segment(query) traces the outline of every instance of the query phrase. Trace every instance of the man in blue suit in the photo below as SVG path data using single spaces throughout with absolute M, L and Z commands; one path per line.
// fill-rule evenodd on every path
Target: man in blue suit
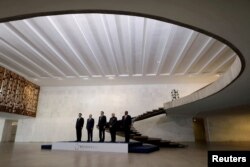
M 86 130 L 87 128 L 88 138 L 87 142 L 92 142 L 93 134 L 94 120 L 92 117 L 92 114 L 90 114 L 88 119 L 87 121 Z

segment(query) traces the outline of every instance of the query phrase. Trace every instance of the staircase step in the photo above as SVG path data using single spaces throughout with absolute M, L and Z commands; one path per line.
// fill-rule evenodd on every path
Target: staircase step
M 161 141 L 161 139 L 159 138 L 149 138 L 145 141 L 143 142 L 156 145 L 160 145 L 159 144 Z
M 159 147 L 154 145 L 144 144 L 141 146 L 129 147 L 129 153 L 152 153 L 150 152 L 158 151 L 159 149 Z
M 141 142 L 129 142 L 128 145 L 129 149 L 131 147 L 138 146 L 142 146 L 144 144 Z
M 148 138 L 148 136 L 134 136 L 133 139 L 138 141 L 142 141 L 142 142 L 147 140 Z
M 161 147 L 174 148 L 183 148 L 187 146 L 179 143 L 173 142 L 160 142 L 159 145 Z
M 129 133 L 132 135 L 137 136 L 141 136 L 141 134 L 139 133 Z
M 141 136 L 141 134 L 130 134 L 130 138 L 134 138 L 136 136 Z
M 172 141 L 166 140 L 162 140 L 161 143 L 170 143 Z
M 148 138 L 148 141 L 159 141 L 160 143 L 161 139 L 162 138 L 150 138 L 152 137 Z
M 140 133 L 138 131 L 134 130 L 130 130 L 131 133 Z
M 46 144 L 48 145 L 41 145 L 41 149 L 44 150 L 51 150 L 52 149 L 52 145 L 50 144 Z

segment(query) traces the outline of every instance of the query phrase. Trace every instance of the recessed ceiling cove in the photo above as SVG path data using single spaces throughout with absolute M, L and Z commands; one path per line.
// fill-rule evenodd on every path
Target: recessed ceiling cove
M 31 80 L 35 81 L 39 85 L 74 85 L 89 84 L 136 83 L 165 83 L 170 82 L 176 79 L 181 80 L 187 78 L 191 75 L 204 80 L 204 76 L 210 80 L 216 75 L 224 73 L 233 62 L 237 55 L 230 47 L 213 38 L 193 30 L 176 25 L 148 18 L 134 16 L 107 14 L 68 14 L 66 15 L 44 16 L 21 20 L 2 23 L 0 25 L 0 65 L 9 69 Z

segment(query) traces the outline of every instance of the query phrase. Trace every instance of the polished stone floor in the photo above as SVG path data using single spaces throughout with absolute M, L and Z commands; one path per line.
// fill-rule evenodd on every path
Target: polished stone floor
M 0 166 L 3 167 L 100 167 L 146 167 L 207 167 L 207 150 L 250 150 L 250 143 L 224 143 L 202 144 L 187 143 L 189 147 L 185 148 L 161 148 L 160 151 L 155 152 L 148 154 L 141 154 L 131 153 L 127 154 L 123 153 L 109 153 L 87 152 L 59 151 L 41 150 L 41 145 L 46 143 L 0 143 Z

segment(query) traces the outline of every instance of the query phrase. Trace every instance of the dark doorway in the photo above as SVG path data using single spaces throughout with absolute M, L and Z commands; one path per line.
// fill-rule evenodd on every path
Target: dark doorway
M 206 143 L 206 134 L 204 120 L 205 119 L 201 118 L 194 117 L 193 120 L 193 128 L 194 132 L 195 142 L 202 143 Z

